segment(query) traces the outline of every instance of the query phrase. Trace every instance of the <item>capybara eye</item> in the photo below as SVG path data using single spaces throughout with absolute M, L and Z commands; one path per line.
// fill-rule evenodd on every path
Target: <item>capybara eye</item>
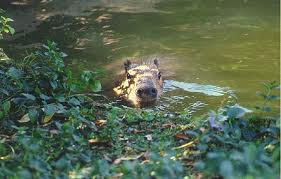
M 158 78 L 159 80 L 162 76 L 161 72 L 159 72 L 158 74 Z

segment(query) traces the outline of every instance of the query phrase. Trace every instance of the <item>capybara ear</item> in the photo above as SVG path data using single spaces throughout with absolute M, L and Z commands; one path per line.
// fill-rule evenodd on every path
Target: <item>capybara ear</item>
M 124 63 L 124 68 L 126 73 L 130 68 L 131 64 L 132 64 L 130 60 L 127 59 Z
M 160 64 L 160 63 L 158 59 L 156 57 L 153 62 L 156 66 L 158 69 Z

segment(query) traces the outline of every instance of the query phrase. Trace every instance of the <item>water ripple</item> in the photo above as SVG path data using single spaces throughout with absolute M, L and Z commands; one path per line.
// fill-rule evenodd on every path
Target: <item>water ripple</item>
M 181 89 L 185 91 L 191 92 L 195 92 L 202 93 L 208 96 L 221 96 L 225 95 L 228 91 L 228 88 L 224 88 L 212 85 L 204 85 L 195 83 L 191 83 L 181 82 L 173 80 L 165 80 L 164 85 L 164 90 L 165 92 L 170 91 L 177 89 Z

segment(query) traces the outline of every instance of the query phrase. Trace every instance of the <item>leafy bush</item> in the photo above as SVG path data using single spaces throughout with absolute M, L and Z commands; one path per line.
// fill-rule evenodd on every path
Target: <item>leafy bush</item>
M 274 82 L 273 83 L 265 84 L 266 89 L 266 93 L 258 93 L 266 100 L 262 107 L 256 107 L 257 110 L 247 115 L 245 114 L 251 111 L 238 105 L 228 105 L 218 110 L 218 113 L 213 112 L 209 113 L 208 123 L 210 123 L 200 127 L 204 127 L 204 132 L 201 132 L 198 138 L 199 142 L 196 146 L 201 153 L 197 156 L 201 159 L 195 163 L 195 167 L 204 173 L 208 176 L 222 176 L 226 178 L 279 178 L 280 176 L 280 125 L 280 116 L 278 115 L 270 114 L 272 108 L 266 106 L 270 101 L 279 100 L 278 96 L 273 95 L 272 91 L 278 88 L 278 84 Z
M 96 92 L 102 89 L 100 83 L 97 79 L 98 74 L 90 71 L 82 72 L 80 77 L 73 77 L 70 70 L 64 67 L 63 59 L 66 55 L 60 51 L 54 42 L 48 42 L 41 51 L 29 55 L 21 61 L 12 60 L 1 62 L 0 69 L 1 91 L 0 96 L 1 101 L 0 108 L 0 177 L 24 178 L 41 177 L 74 178 L 78 176 L 86 177 L 95 176 L 101 177 L 118 176 L 153 176 L 158 177 L 167 175 L 173 177 L 184 174 L 180 162 L 174 161 L 167 156 L 163 158 L 158 152 L 163 152 L 166 146 L 170 146 L 173 139 L 173 133 L 170 129 L 159 128 L 163 125 L 159 122 L 167 122 L 168 119 L 162 118 L 159 114 L 127 108 L 114 107 L 110 105 L 102 104 L 95 100 L 95 95 L 88 91 Z M 126 155 L 138 155 L 144 151 L 156 151 L 149 157 L 141 159 L 137 157 L 131 161 L 135 168 L 126 168 Z M 135 169 L 148 173 L 136 174 Z M 146 159 L 146 164 L 140 164 Z M 145 126 L 146 130 L 141 131 Z M 162 144 L 164 140 L 166 144 Z
M 18 122 L 26 122 L 30 121 L 34 123 L 39 122 L 46 123 L 51 120 L 54 115 L 68 118 L 76 107 L 81 107 L 81 104 L 86 103 L 85 96 L 76 94 L 89 88 L 93 91 L 98 92 L 101 88 L 100 82 L 96 80 L 97 74 L 89 71 L 83 73 L 80 79 L 73 78 L 71 71 L 65 69 L 63 59 L 66 55 L 63 53 L 58 51 L 57 45 L 53 42 L 49 42 L 44 47 L 45 50 L 31 54 L 22 61 L 18 62 L 14 61 L 0 64 L 1 65 L 0 78 L 2 86 L 0 88 L 1 93 L 0 96 L 2 109 L 0 111 L 0 119 L 17 119 L 21 118 Z M 6 120 L 2 120 L 3 123 Z
M 10 18 L 4 16 L 4 12 L 5 12 L 4 10 L 0 9 L 0 39 L 3 39 L 3 35 L 4 33 L 8 34 L 12 34 L 12 36 L 15 32 L 14 28 L 13 28 L 8 24 L 14 20 Z

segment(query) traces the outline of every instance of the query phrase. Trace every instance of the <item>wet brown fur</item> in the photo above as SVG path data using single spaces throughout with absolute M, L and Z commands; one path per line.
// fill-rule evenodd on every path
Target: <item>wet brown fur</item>
M 159 69 L 159 61 L 156 59 L 152 61 L 148 61 L 144 63 L 140 64 L 131 63 L 131 61 L 127 60 L 124 64 L 125 71 L 124 76 L 124 80 L 120 82 L 118 86 L 113 89 L 117 96 L 118 96 L 129 102 L 135 106 L 140 107 L 142 106 L 151 104 L 155 102 L 159 99 L 162 94 L 163 90 L 163 82 L 161 73 Z M 157 89 L 157 94 L 156 98 L 152 100 L 149 98 L 139 98 L 136 93 L 137 89 L 144 86 L 148 86 Z

